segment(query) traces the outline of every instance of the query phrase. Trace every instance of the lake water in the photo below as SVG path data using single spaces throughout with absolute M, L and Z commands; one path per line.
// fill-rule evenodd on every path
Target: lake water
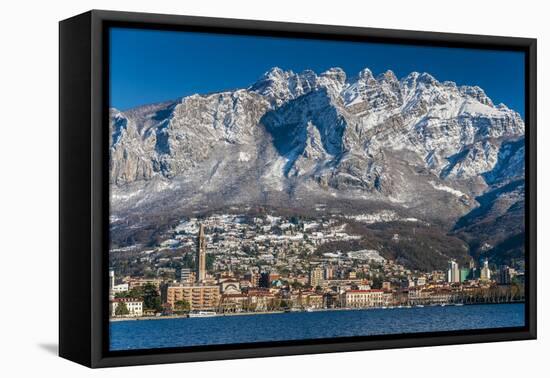
M 412 308 L 306 312 L 275 314 L 224 316 L 201 318 L 160 319 L 133 321 L 119 321 L 110 323 L 110 350 L 125 350 L 240 343 L 358 336 L 478 329 L 525 326 L 524 316 L 525 310 L 524 304 L 496 304 L 494 305 L 476 305 Z

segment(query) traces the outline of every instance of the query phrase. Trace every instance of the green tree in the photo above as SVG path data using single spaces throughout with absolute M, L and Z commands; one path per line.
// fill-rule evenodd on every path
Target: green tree
M 365 273 L 363 271 L 360 271 L 356 272 L 356 275 L 357 279 L 365 279 L 367 277 Z
M 282 267 L 278 268 L 278 270 L 281 276 L 288 276 L 290 272 L 290 269 L 286 267 Z
M 279 306 L 282 309 L 286 309 L 290 307 L 289 302 L 285 300 L 281 300 Z
M 215 261 L 215 256 L 211 254 L 207 254 L 206 257 L 206 270 L 208 271 L 212 271 L 213 269 L 213 265 Z
M 125 292 L 119 292 L 115 293 L 115 298 L 128 298 L 129 296 L 129 292 L 127 291 L 123 291 Z
M 188 268 L 192 270 L 195 270 L 197 265 L 195 260 L 194 257 L 193 253 L 185 253 L 183 257 L 181 266 L 184 268 Z
M 297 281 L 293 281 L 291 284 L 291 287 L 296 290 L 297 289 L 303 288 L 304 286 L 304 285 Z
M 190 310 L 190 305 L 188 301 L 184 300 L 178 300 L 180 301 L 176 301 L 174 305 L 175 308 L 173 309 L 177 312 L 189 312 Z
M 122 316 L 127 315 L 129 314 L 129 310 L 125 302 L 118 302 L 118 303 L 115 309 L 115 315 L 118 316 Z
M 155 285 L 150 283 L 148 283 L 142 286 L 142 296 L 144 303 L 144 308 L 150 310 L 161 311 L 162 309 L 161 301 L 159 293 Z
M 125 293 L 121 293 L 124 294 L 120 297 L 125 298 L 143 298 L 143 287 L 135 287 Z
M 381 289 L 382 287 L 383 282 L 383 278 L 378 276 L 375 276 L 372 281 L 372 288 L 375 289 Z

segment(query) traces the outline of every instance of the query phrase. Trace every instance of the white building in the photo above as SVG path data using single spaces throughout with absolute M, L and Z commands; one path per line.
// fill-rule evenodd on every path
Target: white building
M 127 292 L 129 289 L 129 284 L 127 283 L 122 283 L 124 284 L 113 285 L 111 289 L 112 293 L 118 293 Z
M 180 274 L 180 281 L 183 283 L 192 283 L 193 279 L 191 269 L 187 268 L 182 268 Z
M 450 283 L 459 283 L 460 281 L 460 272 L 458 264 L 454 260 L 450 260 L 448 264 L 447 281 Z
M 111 301 L 111 317 L 121 316 L 134 317 L 138 317 L 143 315 L 143 301 L 133 298 L 116 298 Z M 128 310 L 128 314 L 122 315 L 116 315 L 116 310 L 123 302 Z
M 491 278 L 491 272 L 488 265 L 488 261 L 489 260 L 485 259 L 480 274 L 480 280 L 483 281 L 489 281 Z
M 318 267 L 316 267 L 310 271 L 309 278 L 309 284 L 314 288 L 318 286 L 321 286 L 323 279 L 324 273 L 322 268 Z
M 416 280 L 416 286 L 422 286 L 426 285 L 426 277 L 417 277 Z
M 220 287 L 221 291 L 223 294 L 227 294 L 236 295 L 241 294 L 240 283 L 240 282 L 236 280 L 230 279 L 231 280 L 226 280 L 220 283 Z
M 109 270 L 109 288 L 112 289 L 115 285 L 115 274 L 114 270 Z
M 345 307 L 352 308 L 357 308 L 380 307 L 387 306 L 389 303 L 391 298 L 391 294 L 387 294 L 382 290 L 349 290 L 344 293 L 344 303 Z

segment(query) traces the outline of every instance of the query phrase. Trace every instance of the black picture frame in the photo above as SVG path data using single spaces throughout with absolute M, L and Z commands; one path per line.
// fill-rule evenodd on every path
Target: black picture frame
M 363 350 L 536 339 L 536 52 L 536 39 L 335 26 L 213 18 L 93 10 L 60 22 L 59 27 L 59 118 L 59 220 L 59 356 L 90 367 L 101 367 L 304 354 Z M 254 343 L 116 352 L 108 350 L 108 241 L 109 190 L 108 183 L 108 123 L 109 89 L 108 28 L 113 26 L 163 30 L 205 31 L 219 33 L 394 43 L 415 45 L 525 51 L 526 197 L 526 327 L 400 335 L 337 338 L 333 339 Z

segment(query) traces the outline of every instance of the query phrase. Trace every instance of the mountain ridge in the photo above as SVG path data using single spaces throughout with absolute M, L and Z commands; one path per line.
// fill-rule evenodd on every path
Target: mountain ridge
M 367 67 L 351 78 L 341 68 L 332 68 L 320 74 L 307 70 L 299 74 L 274 67 L 246 88 L 200 95 L 196 94 L 171 101 L 139 107 L 123 112 L 111 108 L 110 178 L 112 211 L 118 216 L 154 211 L 158 212 L 199 211 L 210 206 L 268 206 L 313 207 L 316 202 L 330 203 L 334 211 L 366 211 L 374 205 L 397 209 L 405 216 L 414 216 L 430 222 L 441 223 L 451 231 L 461 218 L 462 232 L 475 228 L 467 219 L 477 222 L 484 217 L 468 217 L 469 213 L 482 206 L 476 198 L 524 177 L 524 123 L 519 114 L 502 104 L 496 105 L 478 86 L 458 86 L 451 81 L 440 82 L 430 74 L 413 72 L 399 80 L 391 70 L 375 76 Z M 515 203 L 522 200 L 515 190 Z

